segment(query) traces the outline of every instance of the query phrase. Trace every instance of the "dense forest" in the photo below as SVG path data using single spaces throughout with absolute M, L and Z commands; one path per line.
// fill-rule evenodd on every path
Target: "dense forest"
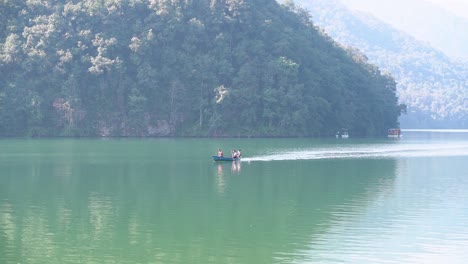
M 383 135 L 387 129 L 398 125 L 398 117 L 406 106 L 398 104 L 394 79 L 366 61 L 363 55 L 350 49 L 344 49 L 312 24 L 312 19 L 308 13 L 290 3 L 282 5 L 272 0 L 5 0 L 0 3 L 0 135 L 5 136 L 330 136 L 341 128 L 347 128 L 352 135 L 361 136 Z
M 365 53 L 371 63 L 378 65 L 382 70 L 390 72 L 397 82 L 397 94 L 401 102 L 407 105 L 408 114 L 403 116 L 400 120 L 402 127 L 419 128 L 468 128 L 468 62 L 455 61 L 427 44 L 423 43 L 404 33 L 399 31 L 368 15 L 350 10 L 338 1 L 334 0 L 316 0 L 312 1 L 296 0 L 296 2 L 306 8 L 312 16 L 315 23 L 322 28 L 338 42 L 346 46 L 355 47 Z

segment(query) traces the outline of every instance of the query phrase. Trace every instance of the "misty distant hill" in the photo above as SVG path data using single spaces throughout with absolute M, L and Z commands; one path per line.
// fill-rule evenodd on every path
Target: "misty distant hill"
M 468 61 L 468 18 L 467 14 L 462 14 L 452 9 L 447 9 L 452 5 L 450 0 L 445 5 L 433 3 L 429 0 L 383 0 L 379 1 L 371 0 L 341 0 L 342 3 L 353 10 L 358 10 L 369 13 L 384 22 L 399 30 L 407 33 L 419 40 L 428 43 L 432 46 L 440 50 L 449 56 L 455 58 L 463 58 Z M 455 12 L 459 13 L 458 16 Z
M 296 0 L 297 4 L 301 5 L 311 13 L 313 22 L 324 30 L 334 39 L 343 45 L 357 48 L 368 57 L 370 62 L 391 73 L 397 82 L 397 88 L 400 102 L 408 105 L 408 115 L 401 117 L 402 127 L 460 128 L 468 128 L 468 67 L 467 63 L 458 62 L 451 59 L 441 52 L 390 26 L 367 14 L 352 11 L 338 1 L 332 0 L 318 0 L 312 1 Z

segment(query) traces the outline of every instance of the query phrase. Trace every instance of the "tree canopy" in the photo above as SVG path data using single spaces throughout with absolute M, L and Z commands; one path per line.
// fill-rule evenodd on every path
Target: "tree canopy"
M 402 107 L 397 102 L 395 80 L 368 63 L 366 57 L 358 52 L 343 48 L 314 26 L 308 13 L 292 4 L 281 5 L 273 0 L 56 0 L 5 0 L 0 3 L 0 88 L 0 136 L 31 136 L 325 136 L 334 134 L 338 128 L 346 128 L 356 136 L 383 135 L 389 127 L 397 126 Z

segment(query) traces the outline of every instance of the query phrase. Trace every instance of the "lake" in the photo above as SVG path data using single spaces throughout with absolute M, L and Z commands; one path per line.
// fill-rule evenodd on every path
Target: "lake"
M 402 139 L 119 139 L 0 139 L 0 263 L 100 263 L 322 263 L 468 263 L 468 131 L 404 131 Z M 241 162 L 214 163 L 211 158 L 219 147 L 227 154 L 232 149 L 242 148 L 243 158 Z

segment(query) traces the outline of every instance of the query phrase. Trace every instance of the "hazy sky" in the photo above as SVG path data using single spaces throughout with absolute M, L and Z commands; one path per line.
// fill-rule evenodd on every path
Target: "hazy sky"
M 455 58 L 462 58 L 468 61 L 468 0 L 342 0 L 340 1 L 352 9 L 366 12 L 371 14 L 398 29 L 406 32 L 412 35 L 419 40 L 429 43 L 436 48 Z
M 448 10 L 460 16 L 462 16 L 468 19 L 468 0 L 428 0 L 426 1 L 432 2 L 447 9 Z
M 468 0 L 421 0 L 417 1 L 399 0 L 342 0 L 342 2 L 355 8 L 371 12 L 380 12 L 385 10 L 380 7 L 385 6 L 392 6 L 395 8 L 404 8 L 406 7 L 413 8 L 412 2 L 416 3 L 420 1 L 431 2 L 457 15 L 468 19 Z

